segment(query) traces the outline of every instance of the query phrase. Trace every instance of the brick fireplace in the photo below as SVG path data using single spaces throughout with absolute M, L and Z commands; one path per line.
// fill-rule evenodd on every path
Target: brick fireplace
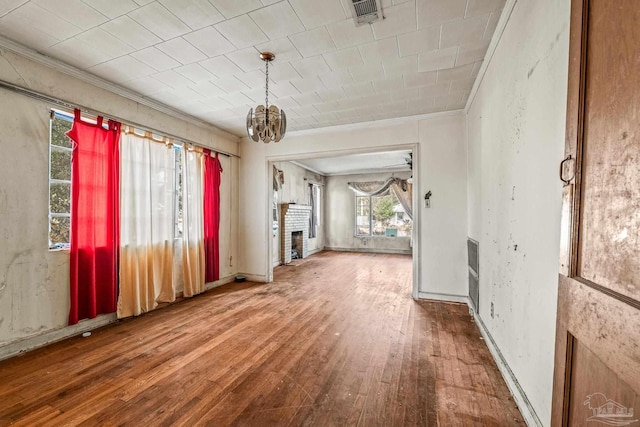
M 302 248 L 297 249 L 299 258 L 306 258 L 308 255 L 308 234 L 309 221 L 311 210 L 311 206 L 307 205 L 289 204 L 280 204 L 280 220 L 281 218 L 280 230 L 281 263 L 287 264 L 292 261 L 291 253 L 292 243 L 292 233 L 297 232 L 302 232 Z

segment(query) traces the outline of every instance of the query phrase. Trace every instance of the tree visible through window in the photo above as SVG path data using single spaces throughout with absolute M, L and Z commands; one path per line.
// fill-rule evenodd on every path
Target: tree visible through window
M 50 146 L 49 191 L 49 246 L 53 248 L 58 247 L 68 247 L 70 240 L 71 185 L 71 164 L 72 144 L 65 133 L 72 128 L 73 117 L 52 111 L 50 123 Z
M 356 196 L 356 236 L 411 236 L 412 222 L 405 214 L 405 212 L 394 193 L 390 190 L 387 194 L 379 196 Z

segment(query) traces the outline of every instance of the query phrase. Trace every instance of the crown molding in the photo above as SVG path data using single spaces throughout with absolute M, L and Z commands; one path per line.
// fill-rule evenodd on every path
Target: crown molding
M 488 48 L 483 62 L 478 73 L 464 109 L 464 113 L 466 116 L 474 101 L 480 86 L 488 68 L 493 58 L 495 52 L 499 44 L 514 8 L 518 0 L 507 0 L 504 8 L 497 25 Z
M 173 117 L 206 129 L 221 137 L 234 141 L 239 141 L 240 137 L 217 127 L 203 120 L 197 118 L 167 105 L 144 96 L 131 90 L 90 73 L 38 52 L 3 36 L 0 36 L 0 48 L 13 52 L 13 53 L 72 77 L 115 94 Z

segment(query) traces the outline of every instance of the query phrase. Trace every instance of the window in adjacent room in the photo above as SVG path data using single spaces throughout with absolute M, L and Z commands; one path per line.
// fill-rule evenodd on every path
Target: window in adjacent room
M 65 133 L 71 129 L 73 122 L 73 117 L 53 110 L 50 117 L 49 184 L 49 247 L 53 249 L 68 248 L 70 240 L 71 185 L 71 165 L 72 143 Z
M 388 191 L 386 194 L 378 196 L 356 196 L 356 236 L 411 236 L 412 222 L 402 207 L 393 191 Z
M 316 238 L 317 236 L 318 227 L 320 223 L 320 186 L 316 184 L 310 183 L 308 184 L 309 204 L 311 207 L 311 211 L 309 221 L 309 238 Z

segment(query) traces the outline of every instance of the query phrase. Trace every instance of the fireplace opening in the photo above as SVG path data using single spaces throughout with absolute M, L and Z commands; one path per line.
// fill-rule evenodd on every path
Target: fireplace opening
M 303 231 L 295 231 L 291 233 L 291 259 L 299 259 L 303 257 Z

